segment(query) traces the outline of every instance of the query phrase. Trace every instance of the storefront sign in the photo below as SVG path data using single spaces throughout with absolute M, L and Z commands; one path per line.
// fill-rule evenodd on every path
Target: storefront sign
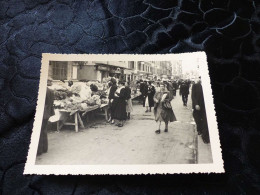
M 109 71 L 109 67 L 105 66 L 99 66 L 101 65 L 97 66 L 97 70 L 102 71 Z

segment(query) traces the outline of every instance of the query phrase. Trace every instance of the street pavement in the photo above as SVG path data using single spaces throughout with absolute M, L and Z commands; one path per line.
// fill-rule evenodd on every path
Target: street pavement
M 183 164 L 206 163 L 211 163 L 212 160 L 210 148 L 210 144 L 204 144 L 197 135 L 192 115 L 190 96 L 187 107 L 183 106 L 181 98 L 178 94 L 171 102 L 177 121 L 173 122 L 169 124 L 169 132 L 164 133 L 164 123 L 161 127 L 161 134 L 154 134 L 158 128 L 158 124 L 154 120 L 153 109 L 152 112 L 145 113 L 145 108 L 135 100 L 133 103 L 134 110 L 129 121 L 128 120 L 122 128 L 110 124 L 105 121 L 103 116 L 96 116 L 94 121 L 87 125 L 87 129 L 82 129 L 77 133 L 71 129 L 64 128 L 59 132 L 53 131 L 48 134 L 49 147 L 48 152 L 37 157 L 36 164 L 47 165 L 74 165 L 119 164 Z

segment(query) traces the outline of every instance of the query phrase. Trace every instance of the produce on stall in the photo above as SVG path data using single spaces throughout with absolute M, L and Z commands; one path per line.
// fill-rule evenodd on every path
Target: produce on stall
M 99 83 L 96 81 L 90 81 L 88 82 L 74 82 L 74 83 L 71 87 L 67 86 L 61 82 L 60 82 L 53 84 L 52 89 L 54 90 L 55 98 L 54 104 L 54 108 L 59 109 L 61 109 L 72 112 L 77 110 L 82 111 L 84 111 L 89 108 L 89 107 L 98 105 L 99 106 L 103 103 L 108 102 L 104 100 L 107 96 L 106 91 L 105 93 L 103 84 Z M 93 92 L 94 91 L 91 91 L 90 85 L 94 85 L 97 87 L 97 91 Z

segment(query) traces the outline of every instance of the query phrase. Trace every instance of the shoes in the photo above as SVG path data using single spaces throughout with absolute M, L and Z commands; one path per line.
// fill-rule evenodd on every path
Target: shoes
M 147 113 L 149 111 L 147 110 L 144 112 Z
M 155 132 L 156 134 L 160 134 L 160 130 L 156 130 Z
M 168 129 L 165 129 L 164 132 L 168 132 Z
M 115 123 L 114 120 L 111 120 L 111 124 L 114 124 Z

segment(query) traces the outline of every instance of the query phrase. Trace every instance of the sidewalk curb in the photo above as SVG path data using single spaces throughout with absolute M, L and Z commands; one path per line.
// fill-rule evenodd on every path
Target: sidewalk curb
M 196 131 L 196 125 L 193 125 L 194 135 L 195 150 L 194 151 L 195 155 L 194 153 L 195 163 L 196 164 L 198 164 L 198 135 Z

